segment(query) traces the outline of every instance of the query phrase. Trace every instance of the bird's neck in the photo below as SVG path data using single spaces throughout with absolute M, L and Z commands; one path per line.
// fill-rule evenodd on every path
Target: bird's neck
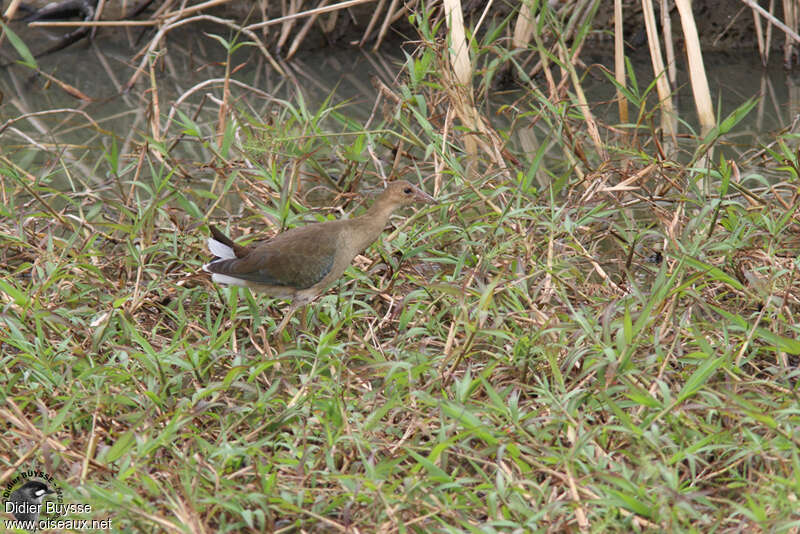
M 358 224 L 356 228 L 357 236 L 357 249 L 363 250 L 378 238 L 382 232 L 396 206 L 390 203 L 382 202 L 383 198 L 378 198 L 368 210 L 364 214 L 357 218 Z

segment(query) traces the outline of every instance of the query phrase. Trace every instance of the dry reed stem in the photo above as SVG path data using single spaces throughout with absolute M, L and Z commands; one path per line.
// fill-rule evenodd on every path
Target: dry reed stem
M 12 20 L 16 13 L 20 4 L 21 4 L 21 0 L 12 0 L 2 17 L 7 21 Z
M 660 11 L 666 59 L 667 69 L 670 83 L 674 85 L 676 82 L 676 68 L 674 44 L 672 38 L 671 18 L 669 12 L 669 7 L 668 0 L 661 0 Z
M 477 131 L 476 116 L 471 88 L 472 72 L 463 22 L 462 8 L 459 0 L 444 0 L 445 17 L 449 33 L 449 60 L 455 79 L 450 92 L 451 102 L 455 107 L 457 113 L 468 129 L 472 131 Z M 463 139 L 464 146 L 467 156 L 466 166 L 468 175 L 477 171 L 477 141 L 472 135 L 466 135 Z
M 728 32 L 737 22 L 740 14 L 744 13 L 748 7 L 742 6 L 736 14 L 730 17 L 727 24 L 718 34 L 711 46 L 714 47 L 719 43 Z
M 332 12 L 327 19 L 320 20 L 320 26 L 323 32 L 326 36 L 334 31 L 336 27 L 339 20 L 339 15 L 340 11 L 339 10 Z
M 56 85 L 69 95 L 84 102 L 92 102 L 95 100 L 73 86 L 56 78 L 48 73 L 36 68 L 35 70 L 37 74 L 45 78 Z
M 105 135 L 112 136 L 112 132 L 101 128 L 95 120 L 83 110 L 71 108 L 59 108 L 57 109 L 53 109 L 27 113 L 13 118 L 9 119 L 0 125 L 0 134 L 12 124 L 22 120 L 40 116 L 63 113 L 74 113 L 79 114 L 85 118 L 94 128 L 97 131 Z
M 168 13 L 174 3 L 174 0 L 169 0 L 156 8 L 156 11 L 149 17 L 152 19 L 159 19 L 164 18 L 165 13 Z
M 587 128 L 587 132 L 592 140 L 599 156 L 602 161 L 608 161 L 608 153 L 600 135 L 596 120 L 594 118 L 587 99 L 580 83 L 576 69 L 569 66 L 568 70 L 578 102 L 578 106 L 585 120 Z M 565 65 L 568 65 L 569 58 L 567 56 L 568 50 L 562 47 L 561 52 L 564 57 L 561 58 Z
M 303 0 L 290 0 L 288 7 L 282 3 L 282 12 L 284 16 L 276 20 L 282 20 L 279 36 L 275 48 L 280 49 L 284 46 L 288 39 L 292 29 L 296 22 L 296 18 L 286 18 L 291 17 L 297 13 L 298 5 L 296 5 Z
M 417 8 L 418 0 L 411 0 L 409 1 L 404 1 L 402 6 L 396 12 L 392 17 L 390 23 L 394 23 L 395 22 L 404 16 L 407 11 L 411 11 Z
M 615 0 L 614 11 L 614 29 L 615 73 L 615 79 L 620 86 L 626 87 L 626 72 L 624 48 L 624 40 L 622 0 Z M 629 119 L 628 114 L 628 103 L 621 89 L 617 88 L 616 90 L 620 121 L 623 124 L 628 123 Z
M 125 85 L 126 90 L 131 88 L 141 75 L 147 63 L 149 55 L 153 53 L 165 35 L 170 31 L 183 25 L 203 20 L 217 23 L 241 32 L 250 38 L 278 73 L 285 76 L 285 71 L 272 57 L 262 42 L 254 32 L 247 27 L 242 27 L 229 20 L 207 15 L 199 15 L 187 19 L 183 19 L 170 22 L 161 27 L 157 33 L 151 40 L 149 44 L 137 55 L 143 55 L 142 60 L 134 73 Z
M 284 16 L 279 18 L 261 22 L 246 26 L 245 29 L 249 30 L 253 30 L 309 16 L 314 15 L 318 15 L 329 12 L 347 8 L 362 4 L 375 2 L 377 0 L 347 0 L 347 1 L 323 7 L 295 13 Z
M 313 13 L 308 19 L 295 37 L 287 53 L 286 58 L 287 60 L 292 58 L 297 51 L 314 23 L 319 15 L 319 13 Z M 327 4 L 329 0 L 322 0 L 318 8 L 324 8 Z
M 761 18 L 757 10 L 751 9 L 753 16 L 756 34 L 756 39 L 760 57 L 762 62 L 762 65 L 766 66 L 767 63 L 765 47 L 765 41 L 762 27 L 761 22 Z
M 712 104 L 698 35 L 691 7 L 690 0 L 675 0 L 680 16 L 689 66 L 690 76 L 694 99 L 701 126 L 702 135 L 705 135 L 716 123 Z
M 666 74 L 657 33 L 657 29 L 652 0 L 642 0 L 643 15 L 645 23 L 651 60 L 655 77 L 657 81 L 656 86 L 662 113 L 662 124 L 665 132 L 676 142 L 675 137 L 676 133 L 672 122 L 669 118 L 674 114 L 673 106 L 671 98 L 671 91 Z
M 486 17 L 489 13 L 489 11 L 494 1 L 495 0 L 488 0 L 479 19 L 471 33 L 472 33 L 473 37 L 472 41 L 474 42 L 475 37 L 478 33 Z
M 767 18 L 767 26 L 765 40 L 765 44 L 766 58 L 768 62 L 770 53 L 772 36 L 773 30 L 773 25 L 771 21 Z M 775 0 L 770 0 L 768 7 L 770 14 L 774 13 L 775 7 Z
M 516 19 L 512 40 L 512 46 L 517 49 L 526 47 L 531 40 L 535 26 L 535 20 L 528 1 L 523 1 Z
M 95 21 L 100 20 L 106 4 L 106 0 L 99 0 L 94 15 L 91 20 Z M 95 38 L 97 30 L 96 26 L 95 28 L 92 28 L 89 34 L 89 39 L 92 40 Z
M 165 13 L 161 18 L 168 19 L 177 16 L 186 16 L 205 9 L 228 3 L 233 0 L 210 0 L 196 5 Z
M 540 62 L 541 64 L 541 69 L 545 76 L 548 87 L 548 97 L 552 102 L 556 102 L 560 99 L 560 95 L 563 94 L 563 87 L 569 77 L 565 72 L 562 76 L 562 80 L 557 85 L 552 72 L 548 55 L 542 53 Z M 570 148 L 569 143 L 556 143 L 563 153 L 570 167 L 576 175 L 578 181 L 582 181 L 585 175 L 576 158 L 575 150 Z M 539 36 L 534 34 L 534 39 L 537 45 L 541 49 L 545 49 L 544 44 Z M 566 133 L 570 138 L 572 143 L 571 134 Z
M 581 4 L 571 7 L 571 15 L 563 32 L 560 36 L 565 42 L 569 39 L 572 39 L 576 34 L 575 32 L 577 28 L 584 25 L 587 18 L 594 8 L 594 6 L 599 0 L 581 0 Z M 577 53 L 573 55 L 577 57 Z
M 259 7 L 262 20 L 266 20 L 268 17 L 267 13 L 268 5 L 269 0 L 261 0 L 259 3 Z M 265 27 L 261 33 L 262 37 L 266 40 L 269 32 Z
M 162 22 L 158 20 L 121 20 L 117 21 L 35 21 L 28 24 L 29 27 L 118 27 L 131 26 L 135 27 L 142 26 L 154 26 L 158 25 Z
M 749 6 L 758 13 L 784 32 L 787 36 L 792 38 L 795 41 L 800 42 L 800 36 L 796 31 L 785 24 L 772 14 L 759 5 L 755 0 L 740 0 Z
M 385 37 L 389 29 L 393 15 L 398 9 L 399 0 L 392 0 L 392 1 L 388 9 L 375 44 L 372 50 L 377 50 Z
M 579 494 L 576 482 L 571 469 L 567 468 L 566 473 L 570 496 L 574 504 L 575 517 L 580 531 L 583 532 L 588 532 L 590 528 L 590 524 L 585 511 L 581 505 L 581 498 Z
M 150 85 L 151 105 L 150 128 L 152 137 L 157 143 L 162 139 L 159 135 L 161 128 L 159 123 L 160 113 L 160 107 L 158 91 L 157 78 L 154 66 L 157 58 L 152 56 L 148 56 L 149 62 Z
M 462 10 L 460 0 L 444 0 L 444 4 L 449 31 L 450 43 L 450 57 L 451 63 L 457 82 L 465 86 L 472 83 L 472 71 L 463 20 Z
M 283 24 L 276 46 L 280 49 L 287 41 L 297 19 L 310 17 L 293 41 L 286 58 L 291 58 L 298 50 L 316 18 L 321 14 L 333 12 L 362 4 L 375 2 L 377 0 L 349 0 L 332 5 L 326 5 L 329 0 L 325 0 L 316 8 L 299 12 L 292 12 L 301 5 L 302 0 L 292 0 L 289 9 L 290 13 L 278 18 L 249 25 L 243 29 L 236 27 L 239 31 L 251 31 L 278 24 Z M 165 23 L 171 26 L 172 20 L 177 19 L 173 28 L 182 25 L 182 18 L 198 11 L 230 2 L 232 0 L 210 0 L 210 1 L 183 9 L 165 12 L 147 20 L 95 21 L 38 21 L 30 23 L 30 27 L 122 27 L 159 26 Z M 417 2 L 400 5 L 399 0 L 394 0 L 384 19 L 375 47 L 376 50 L 385 38 L 392 23 L 401 18 L 406 11 Z M 359 45 L 363 46 L 371 34 L 386 1 L 381 0 Z M 282 73 L 281 69 L 269 58 L 271 64 Z M 226 21 L 229 26 L 234 25 L 233 21 Z M 160 11 L 164 10 L 165 5 L 161 5 Z
M 225 74 L 223 78 L 223 95 L 222 102 L 218 109 L 217 132 L 217 146 L 220 150 L 224 143 L 224 134 L 226 130 L 231 98 L 230 95 L 230 85 L 231 75 L 230 62 L 231 57 L 229 54 L 225 62 Z
M 359 42 L 359 47 L 363 47 L 366 42 L 371 34 L 382 12 L 385 5 L 386 0 L 379 0 L 379 3 L 376 9 L 375 9 L 362 38 Z
M 162 137 L 166 136 L 166 132 L 173 121 L 173 117 L 183 101 L 196 92 L 208 86 L 225 83 L 225 78 L 216 78 L 203 81 L 183 92 L 172 104 L 162 131 Z M 274 100 L 273 96 L 250 85 L 244 83 L 233 78 L 230 78 L 229 83 L 243 88 L 265 99 Z
M 14 475 L 16 474 L 20 466 L 26 463 L 28 459 L 39 452 L 39 446 L 31 447 L 22 455 L 4 472 L 0 476 L 0 485 L 5 485 L 6 481 Z M 12 420 L 8 413 L 4 410 L 0 409 L 0 412 L 3 416 L 4 421 L 10 422 Z
M 797 30 L 797 4 L 795 0 L 783 0 L 784 16 L 787 27 L 788 26 L 795 31 Z M 784 64 L 788 69 L 791 65 L 795 47 L 793 41 L 786 35 L 784 46 Z

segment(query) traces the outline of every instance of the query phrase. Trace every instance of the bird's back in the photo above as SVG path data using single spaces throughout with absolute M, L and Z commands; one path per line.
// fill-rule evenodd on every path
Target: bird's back
M 338 220 L 313 224 L 288 230 L 255 247 L 244 257 L 216 260 L 206 266 L 206 270 L 213 273 L 244 282 L 239 284 L 276 296 L 290 299 L 295 291 L 308 289 L 322 282 L 327 278 L 336 278 L 341 275 L 344 269 L 337 273 L 337 254 L 346 243 L 345 237 L 350 220 Z

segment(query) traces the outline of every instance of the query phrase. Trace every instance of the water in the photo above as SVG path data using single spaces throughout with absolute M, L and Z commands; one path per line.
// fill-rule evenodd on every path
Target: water
M 234 35 L 225 27 L 198 24 L 168 33 L 163 60 L 156 62 L 152 73 L 147 65 L 132 90 L 124 89 L 142 59 L 134 56 L 143 49 L 154 31 L 149 28 L 102 29 L 93 42 L 84 41 L 39 60 L 40 69 L 91 98 L 83 102 L 25 67 L 14 66 L 0 70 L 0 92 L 4 95 L 0 111 L 2 122 L 17 119 L 0 133 L 2 152 L 34 169 L 48 165 L 54 152 L 71 161 L 88 177 L 98 173 L 88 153 L 108 151 L 115 138 L 121 154 L 127 153 L 146 136 L 157 140 L 175 137 L 182 127 L 166 117 L 177 118 L 173 104 L 180 102 L 180 109 L 195 118 L 209 139 L 215 130 L 225 71 L 226 50 L 211 34 L 231 40 Z M 274 112 L 277 98 L 314 110 L 328 99 L 343 106 L 339 111 L 364 125 L 373 113 L 378 94 L 370 78 L 375 77 L 394 88 L 403 59 L 400 42 L 388 42 L 381 53 L 366 52 L 357 48 L 338 48 L 304 52 L 282 66 L 286 74 L 279 74 L 255 47 L 241 47 L 230 60 L 237 85 L 232 85 L 233 106 L 255 117 L 269 118 Z M 755 149 L 773 141 L 776 132 L 794 128 L 794 120 L 800 105 L 800 92 L 795 74 L 784 71 L 777 56 L 770 67 L 763 68 L 754 50 L 732 54 L 706 55 L 705 62 L 719 117 L 723 118 L 748 99 L 761 95 L 757 106 L 724 142 L 727 157 L 746 160 Z M 517 121 L 513 115 L 492 113 L 512 101 L 520 112 L 536 111 L 538 104 L 519 89 L 491 95 L 489 116 L 498 129 L 512 129 L 509 145 L 512 151 L 528 151 L 526 121 Z M 583 81 L 594 113 L 603 121 L 614 125 L 618 120 L 614 91 L 599 67 L 592 66 Z M 684 122 L 680 133 L 698 132 L 691 89 L 686 72 L 679 65 L 675 107 Z M 37 51 L 53 45 L 60 33 L 13 24 L 13 29 Z M 644 91 L 652 78 L 648 55 L 639 53 L 633 56 L 640 91 Z M 195 144 L 182 143 L 186 159 L 208 160 L 211 156 Z M 152 87 L 158 91 L 158 120 L 153 119 Z M 541 141 L 550 132 L 536 126 L 532 134 Z M 17 56 L 6 42 L 4 49 L 6 58 Z M 610 65 L 607 55 L 592 59 Z M 563 160 L 563 154 L 551 154 L 554 163 Z M 641 123 L 648 126 L 655 121 L 646 116 Z M 652 94 L 648 106 L 656 102 Z M 94 180 L 104 182 L 102 174 Z

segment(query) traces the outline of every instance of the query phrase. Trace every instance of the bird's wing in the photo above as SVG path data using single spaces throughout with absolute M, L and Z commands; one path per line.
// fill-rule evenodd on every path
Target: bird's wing
M 271 240 L 256 247 L 246 256 L 241 258 L 214 261 L 207 266 L 209 271 L 260 284 L 298 289 L 306 289 L 322 281 L 332 270 L 335 260 L 341 232 L 335 222 L 309 225 L 282 233 Z

